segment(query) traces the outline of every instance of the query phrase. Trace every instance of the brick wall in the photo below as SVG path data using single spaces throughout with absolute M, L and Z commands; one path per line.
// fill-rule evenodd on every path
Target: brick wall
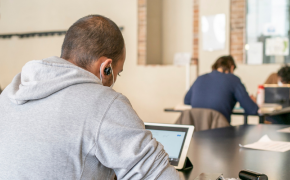
M 147 1 L 145 0 L 138 0 L 138 65 L 146 65 L 146 43 L 147 35 L 146 31 L 147 21 Z
M 199 45 L 198 47 L 199 39 L 199 9 L 199 0 L 192 0 L 194 1 L 193 6 L 193 12 L 194 10 L 193 14 L 194 18 L 193 16 L 193 59 L 195 63 L 196 64 L 197 64 L 198 54 Z
M 246 4 L 245 0 L 231 0 L 230 13 L 230 53 L 234 58 L 237 63 L 242 63 L 244 62 L 244 58 L 245 34 L 246 20 L 245 22 L 246 11 Z

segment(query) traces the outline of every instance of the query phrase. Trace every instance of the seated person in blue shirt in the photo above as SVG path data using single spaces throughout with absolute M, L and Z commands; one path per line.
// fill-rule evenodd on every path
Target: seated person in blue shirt
M 203 108 L 212 109 L 217 111 L 224 115 L 230 124 L 231 118 L 231 113 L 237 101 L 244 109 L 246 114 L 252 115 L 257 114 L 258 107 L 254 101 L 254 98 L 249 96 L 244 86 L 239 78 L 232 73 L 236 67 L 234 60 L 231 56 L 222 56 L 213 64 L 211 73 L 206 74 L 199 76 L 193 84 L 190 89 L 187 93 L 184 100 L 184 104 L 190 105 L 194 108 Z

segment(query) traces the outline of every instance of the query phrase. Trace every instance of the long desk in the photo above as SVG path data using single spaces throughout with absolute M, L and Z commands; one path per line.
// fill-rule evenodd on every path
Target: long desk
M 245 114 L 245 113 L 238 110 L 236 110 L 234 109 L 232 113 L 232 115 L 240 115 L 244 116 L 244 124 L 248 124 L 248 116 L 258 116 L 259 118 L 259 123 L 264 123 L 265 119 L 265 117 L 269 114 L 263 114 L 251 115 Z M 176 110 L 173 108 L 165 108 L 164 111 L 167 112 L 183 112 L 183 110 Z
M 223 173 L 225 178 L 237 178 L 240 170 L 247 169 L 259 172 L 264 173 L 268 176 L 269 180 L 290 180 L 290 151 L 285 152 L 283 153 L 240 148 L 239 144 L 243 145 L 253 143 L 259 140 L 263 135 L 267 134 L 272 140 L 281 141 L 286 141 L 290 142 L 290 133 L 283 133 L 275 132 L 279 129 L 289 127 L 289 125 L 276 125 L 260 124 L 258 125 L 248 125 L 236 126 L 196 132 L 194 133 L 188 153 L 188 156 L 194 166 L 193 169 L 186 171 L 179 171 L 180 175 L 186 180 L 192 180 L 201 173 Z

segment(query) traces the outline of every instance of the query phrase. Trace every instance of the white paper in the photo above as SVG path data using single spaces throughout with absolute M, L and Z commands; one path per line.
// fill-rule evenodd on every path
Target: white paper
M 273 38 L 267 38 L 266 41 L 266 45 L 265 54 L 268 56 L 288 56 L 289 54 L 289 39 L 285 37 L 284 38 L 280 37 L 277 37 Z
M 256 42 L 254 43 L 249 43 L 248 45 L 247 56 L 248 54 L 247 63 L 250 64 L 262 64 L 263 62 L 263 43 L 261 42 Z
M 285 128 L 283 129 L 277 130 L 277 132 L 288 133 L 290 133 L 290 126 L 289 128 Z
M 281 110 L 283 108 L 282 105 L 278 104 L 270 103 L 265 103 L 261 105 L 259 111 L 259 113 L 264 114 L 271 113 L 275 111 Z
M 290 142 L 278 141 L 273 141 L 266 135 L 264 135 L 259 141 L 251 144 L 245 145 L 244 146 L 240 145 L 240 147 L 248 148 L 253 149 L 263 150 L 270 151 L 281 152 L 285 152 L 289 150 L 290 150 Z
M 174 58 L 174 65 L 189 65 L 191 61 L 191 53 L 175 53 Z
M 225 14 L 217 14 L 215 15 L 207 16 L 203 16 L 201 17 L 202 35 L 202 44 L 203 50 L 208 51 L 221 50 L 225 48 L 226 34 L 226 18 Z

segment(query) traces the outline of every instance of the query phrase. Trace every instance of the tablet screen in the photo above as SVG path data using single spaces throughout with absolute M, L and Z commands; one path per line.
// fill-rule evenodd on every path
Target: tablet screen
M 151 131 L 154 138 L 163 145 L 165 150 L 168 154 L 171 165 L 176 166 L 177 166 L 179 161 L 185 140 L 185 138 L 187 134 L 188 128 L 173 127 L 169 127 L 155 126 L 145 125 L 146 129 Z

